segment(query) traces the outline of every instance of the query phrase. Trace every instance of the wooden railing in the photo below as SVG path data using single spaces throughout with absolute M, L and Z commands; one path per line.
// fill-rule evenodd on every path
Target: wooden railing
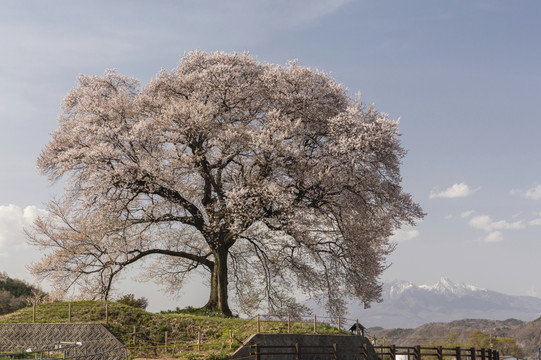
M 459 347 L 449 348 L 439 346 L 437 347 L 426 347 L 416 346 L 410 347 L 390 345 L 391 346 L 373 346 L 378 359 L 383 360 L 423 360 L 421 359 L 444 360 L 446 358 L 450 360 L 499 360 L 499 352 L 489 349 L 463 348 Z M 320 355 L 325 356 L 329 359 L 338 360 L 342 356 L 346 355 L 359 354 L 363 360 L 371 359 L 370 350 L 367 343 L 357 349 L 347 348 L 338 348 L 337 344 L 322 346 L 301 345 L 299 344 L 283 346 L 278 346 L 253 344 L 249 359 L 261 360 L 265 358 L 276 358 L 290 356 L 295 356 L 295 359 L 299 360 L 306 356 Z
M 452 348 L 437 346 L 439 347 L 426 347 L 416 346 L 410 347 L 390 345 L 391 346 L 373 346 L 378 358 L 382 360 L 387 359 L 396 360 L 399 355 L 399 359 L 410 360 L 434 359 L 441 360 L 445 358 L 460 360 L 499 360 L 499 352 L 491 349 L 484 349 L 453 347 Z

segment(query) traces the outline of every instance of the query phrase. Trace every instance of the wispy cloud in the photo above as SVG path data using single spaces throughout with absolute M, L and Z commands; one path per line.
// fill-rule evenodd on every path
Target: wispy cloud
M 495 221 L 489 215 L 480 215 L 469 218 L 470 217 L 464 219 L 469 219 L 467 223 L 474 228 L 484 231 L 487 234 L 483 237 L 484 242 L 499 242 L 504 240 L 504 231 L 522 230 L 532 226 L 541 226 L 541 218 L 538 218 L 530 220 L 521 220 L 513 221 L 499 220 Z
M 541 184 L 539 184 L 527 190 L 516 189 L 512 190 L 510 194 L 517 195 L 522 196 L 522 197 L 534 200 L 538 200 L 541 199 Z
M 466 211 L 462 211 L 464 212 L 460 213 L 460 217 L 464 219 L 468 218 L 476 211 L 472 210 L 468 210 Z
M 407 228 L 405 229 L 400 229 L 396 231 L 395 232 L 391 237 L 390 239 L 393 241 L 397 242 L 401 242 L 410 240 L 419 236 L 419 231 L 414 229 Z
M 490 232 L 484 239 L 484 241 L 489 243 L 494 242 L 500 242 L 504 240 L 503 233 L 499 231 L 492 231 L 494 232 Z
M 526 228 L 527 224 L 522 221 L 508 222 L 504 220 L 496 221 L 492 220 L 489 215 L 481 215 L 473 217 L 468 223 L 473 227 L 487 231 L 502 230 L 515 230 L 522 229 Z
M 437 198 L 453 198 L 468 197 L 479 189 L 472 189 L 466 184 L 462 182 L 462 183 L 453 184 L 452 186 L 442 191 L 439 191 L 435 189 L 430 192 L 430 199 Z

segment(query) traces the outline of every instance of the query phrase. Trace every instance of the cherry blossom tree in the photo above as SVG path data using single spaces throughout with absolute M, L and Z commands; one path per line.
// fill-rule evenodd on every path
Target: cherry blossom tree
M 48 216 L 38 218 L 27 234 L 31 243 L 46 250 L 44 257 L 30 268 L 36 276 L 50 277 L 59 288 L 76 287 L 84 294 L 107 298 L 118 275 L 133 263 L 145 263 L 145 275 L 176 291 L 192 271 L 208 271 L 211 292 L 205 307 L 230 315 L 229 296 L 230 291 L 243 311 L 265 307 L 273 314 L 295 309 L 295 297 L 302 293 L 325 298 L 331 313 L 342 313 L 347 296 L 359 297 L 366 306 L 381 298 L 380 274 L 387 268 L 386 259 L 395 246 L 388 238 L 404 224 L 412 225 L 425 214 L 401 188 L 400 163 L 406 152 L 399 143 L 398 123 L 372 107 L 367 107 L 326 74 L 291 62 L 286 67 L 260 63 L 247 53 L 205 53 L 197 50 L 184 56 L 175 70 L 160 72 L 147 86 L 141 87 L 136 80 L 107 70 L 103 76 L 79 76 L 78 86 L 66 96 L 57 129 L 37 160 L 38 170 L 53 182 L 63 178 L 66 188 L 61 197 L 50 202 Z

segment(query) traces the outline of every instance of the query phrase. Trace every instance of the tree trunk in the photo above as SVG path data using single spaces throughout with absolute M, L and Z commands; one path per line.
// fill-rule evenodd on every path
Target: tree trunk
M 213 251 L 214 257 L 214 266 L 212 270 L 210 296 L 205 308 L 218 311 L 227 316 L 233 316 L 228 304 L 228 268 L 227 264 L 228 256 L 228 248 L 224 247 L 225 248 L 220 248 Z

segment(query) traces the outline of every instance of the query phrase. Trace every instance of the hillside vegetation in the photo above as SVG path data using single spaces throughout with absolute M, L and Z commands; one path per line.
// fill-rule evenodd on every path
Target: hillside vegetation
M 37 289 L 23 281 L 10 278 L 4 273 L 0 273 L 0 315 L 9 313 L 21 308 L 27 306 L 29 299 L 42 292 L 38 289 Z
M 37 305 L 35 315 L 35 323 L 102 323 L 131 350 L 132 356 L 181 358 L 188 359 L 220 359 L 232 352 L 257 331 L 257 319 L 230 318 L 222 317 L 215 313 L 201 312 L 195 309 L 187 309 L 158 314 L 147 312 L 139 308 L 115 302 L 107 303 L 108 322 L 106 325 L 106 303 L 91 301 L 59 302 Z M 414 329 L 369 329 L 368 336 L 379 345 L 391 345 L 454 346 L 485 348 L 490 348 L 490 343 L 502 355 L 535 358 L 537 344 L 541 343 L 541 318 L 528 323 L 513 319 L 502 321 L 471 319 L 460 320 L 447 323 L 433 323 L 424 325 Z M 0 323 L 32 323 L 34 315 L 32 307 L 27 307 L 5 315 L 0 316 Z M 265 322 L 262 318 L 260 331 L 264 333 L 287 333 L 287 320 Z M 313 333 L 313 324 L 310 320 L 291 322 L 291 333 Z M 339 333 L 336 328 L 321 323 L 317 325 L 317 333 Z M 71 309 L 71 321 L 69 317 Z
M 177 358 L 204 359 L 215 359 L 232 352 L 244 342 L 248 337 L 257 332 L 257 319 L 227 318 L 211 313 L 202 313 L 191 309 L 158 314 L 122 304 L 110 302 L 108 306 L 108 322 L 107 326 L 112 333 L 131 349 L 134 356 L 157 356 L 166 353 Z M 41 323 L 69 323 L 69 310 L 71 305 L 71 322 L 106 323 L 106 303 L 91 301 L 70 302 L 60 302 L 38 305 L 36 309 L 35 321 Z M 32 308 L 24 308 L 10 314 L 0 316 L 0 323 L 32 323 L 34 314 Z M 287 332 L 287 321 L 261 321 L 261 332 L 270 333 Z M 311 321 L 293 321 L 291 331 L 295 333 L 313 333 L 313 325 Z M 317 324 L 317 333 L 338 333 L 336 328 L 323 324 Z M 166 332 L 167 334 L 167 352 L 165 348 Z M 198 339 L 201 344 L 198 351 Z M 136 333 L 134 342 L 134 328 Z
M 423 325 L 414 329 L 369 329 L 369 336 L 376 339 L 377 344 L 391 344 L 407 346 L 419 345 L 426 346 L 463 347 L 492 348 L 499 351 L 501 355 L 518 357 L 531 356 L 536 353 L 537 345 L 541 339 L 541 320 L 527 323 L 514 319 L 509 319 L 504 321 L 477 319 L 464 319 L 445 323 L 432 323 Z

